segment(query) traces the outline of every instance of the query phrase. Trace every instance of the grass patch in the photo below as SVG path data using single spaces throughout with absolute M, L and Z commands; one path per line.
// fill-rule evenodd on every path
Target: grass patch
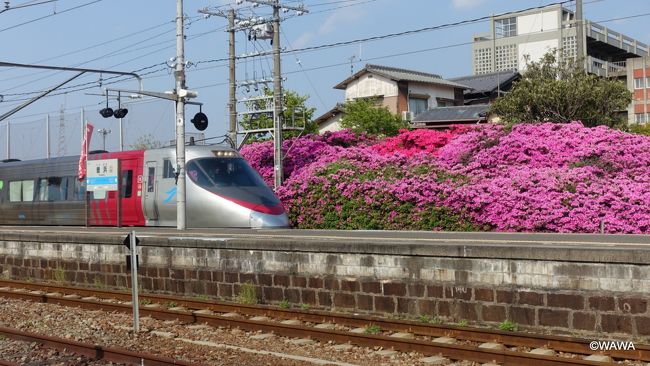
M 65 273 L 63 269 L 62 268 L 58 268 L 54 270 L 53 275 L 56 282 L 65 282 Z
M 308 304 L 303 303 L 301 304 L 300 305 L 300 309 L 304 311 L 306 311 L 310 310 L 310 305 Z
M 498 328 L 503 331 L 507 331 L 514 332 L 518 331 L 519 327 L 520 326 L 516 323 L 509 320 L 505 320 L 499 324 Z
M 279 303 L 279 307 L 283 309 L 289 309 L 291 306 L 290 302 L 286 299 L 284 299 Z
M 420 315 L 418 318 L 419 321 L 423 323 L 432 324 L 441 324 L 442 322 L 442 320 L 436 316 L 424 315 Z
M 196 299 L 204 301 L 209 301 L 210 299 L 210 297 L 209 296 L 204 294 L 200 294 L 200 295 L 195 296 Z
M 252 283 L 248 282 L 241 285 L 239 293 L 237 297 L 237 302 L 242 304 L 246 304 L 250 305 L 258 303 L 256 291 L 255 287 Z
M 462 327 L 467 327 L 468 325 L 468 321 L 463 319 L 459 321 L 458 320 L 457 326 Z
M 374 325 L 367 326 L 365 329 L 364 333 L 367 334 L 378 334 L 382 331 L 381 330 L 380 326 L 373 324 Z

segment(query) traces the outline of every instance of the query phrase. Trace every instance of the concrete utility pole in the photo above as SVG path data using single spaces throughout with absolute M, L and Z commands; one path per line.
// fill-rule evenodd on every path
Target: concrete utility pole
M 273 75 L 274 85 L 274 186 L 276 190 L 282 185 L 283 179 L 283 155 L 282 151 L 283 133 L 283 101 L 281 68 L 280 45 L 280 21 L 279 10 L 280 12 L 279 0 L 274 0 L 273 7 L 273 26 L 274 30 L 273 37 L 273 51 L 274 71 Z
M 584 26 L 583 17 L 582 0 L 576 0 L 576 9 L 575 18 L 576 26 L 576 60 L 579 61 L 579 65 L 586 73 L 586 61 L 587 63 L 586 57 L 584 41 Z
M 184 40 L 183 13 L 183 0 L 177 0 L 177 15 L 176 19 L 177 33 L 176 37 L 177 49 L 175 77 L 176 79 L 176 93 L 178 96 L 176 103 L 176 135 L 177 189 L 176 196 L 177 202 L 177 230 L 186 230 L 186 196 L 185 171 L 185 97 L 180 95 L 181 91 L 185 89 L 185 81 Z
M 227 16 L 228 20 L 229 44 L 229 137 L 236 148 L 237 146 L 237 111 L 236 88 L 236 75 L 235 52 L 235 13 L 234 9 L 230 9 Z

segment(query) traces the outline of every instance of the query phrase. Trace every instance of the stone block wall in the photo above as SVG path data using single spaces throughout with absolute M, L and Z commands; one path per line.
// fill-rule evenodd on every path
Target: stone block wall
M 550 330 L 592 333 L 613 333 L 646 339 L 650 338 L 650 266 L 640 263 L 609 263 L 564 261 L 557 259 L 526 259 L 449 256 L 396 253 L 385 253 L 385 249 L 365 247 L 363 253 L 345 252 L 335 248 L 324 250 L 325 243 L 304 247 L 299 251 L 272 243 L 244 243 L 216 246 L 203 243 L 184 243 L 148 240 L 140 250 L 139 282 L 145 291 L 193 296 L 205 295 L 222 300 L 235 300 L 244 283 L 254 286 L 260 304 L 277 304 L 285 299 L 295 306 L 306 304 L 312 308 L 383 315 L 437 316 L 445 321 L 496 324 L 508 319 L 523 326 Z M 0 239 L 0 271 L 5 278 L 73 282 L 97 287 L 126 288 L 131 284 L 125 263 L 126 249 L 113 241 L 103 243 L 83 238 L 74 243 L 58 243 L 54 241 L 4 240 Z

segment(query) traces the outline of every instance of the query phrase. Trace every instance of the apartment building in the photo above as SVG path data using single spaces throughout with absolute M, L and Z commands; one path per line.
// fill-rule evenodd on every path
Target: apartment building
M 650 122 L 650 57 L 628 59 L 626 65 L 626 76 L 628 89 L 633 92 L 633 98 L 632 102 L 628 108 L 628 124 L 644 124 Z
M 629 58 L 648 56 L 648 45 L 596 23 L 586 20 L 582 22 L 583 28 L 582 39 L 577 39 L 577 24 L 574 12 L 565 8 L 560 3 L 539 9 L 519 12 L 493 18 L 490 22 L 490 34 L 476 35 L 473 39 L 473 73 L 477 75 L 509 70 L 524 71 L 528 54 L 531 61 L 537 61 L 550 50 L 555 49 L 559 51 L 559 57 L 577 57 L 578 42 L 582 42 L 586 69 L 589 73 L 605 77 L 611 76 L 618 77 L 623 76 L 626 71 L 625 61 Z

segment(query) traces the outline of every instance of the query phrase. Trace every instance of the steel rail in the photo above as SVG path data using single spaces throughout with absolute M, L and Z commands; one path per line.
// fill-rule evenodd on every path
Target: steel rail
M 237 304 L 214 301 L 194 300 L 176 296 L 151 294 L 140 295 L 141 299 L 162 304 L 172 303 L 192 309 L 207 309 L 220 313 L 237 312 L 246 316 L 263 316 L 287 319 L 297 319 L 305 322 L 318 323 L 332 323 L 352 327 L 362 327 L 370 325 L 376 325 L 383 331 L 408 332 L 418 335 L 436 337 L 449 337 L 478 342 L 494 342 L 512 346 L 517 346 L 535 348 L 548 348 L 560 352 L 583 354 L 591 354 L 595 353 L 589 347 L 589 340 L 572 337 L 541 335 L 518 332 L 508 332 L 490 329 L 478 328 L 464 328 L 451 326 L 427 324 L 413 321 L 398 321 L 372 316 L 366 316 L 339 314 L 321 311 L 305 311 L 274 308 L 256 305 Z M 54 285 L 36 284 L 22 281 L 6 280 L 0 280 L 0 287 L 21 287 L 26 289 L 65 293 L 76 293 L 83 297 L 90 296 L 109 298 L 125 301 L 131 301 L 131 293 L 124 292 Z M 635 344 L 635 350 L 608 350 L 601 353 L 615 358 L 650 361 L 650 345 Z
M 474 345 L 468 345 L 446 344 L 414 339 L 404 339 L 381 335 L 360 334 L 349 332 L 283 324 L 269 321 L 255 321 L 242 318 L 224 317 L 192 311 L 174 311 L 158 308 L 151 308 L 143 307 L 141 311 L 142 315 L 164 320 L 171 320 L 175 319 L 185 322 L 206 323 L 217 327 L 222 326 L 253 331 L 273 332 L 282 336 L 302 338 L 306 337 L 322 341 L 334 341 L 338 343 L 350 343 L 362 346 L 373 347 L 379 346 L 406 352 L 417 352 L 427 355 L 435 355 L 440 354 L 453 359 L 486 363 L 495 361 L 504 365 L 519 365 L 526 364 L 544 366 L 579 365 L 613 365 L 617 363 L 608 363 L 589 361 L 578 358 L 569 358 L 553 356 L 547 356 L 511 351 L 507 349 L 501 350 L 482 349 Z M 131 311 L 131 306 L 124 304 L 108 303 L 99 301 L 68 298 L 18 291 L 0 291 L 0 296 L 5 296 L 34 301 L 34 300 L 66 306 L 75 306 L 94 310 L 117 311 L 127 313 Z
M 10 338 L 23 341 L 39 343 L 49 348 L 54 348 L 58 350 L 64 350 L 96 360 L 103 360 L 118 363 L 124 363 L 132 365 L 139 365 L 143 364 L 157 366 L 169 366 L 173 365 L 194 366 L 200 366 L 200 364 L 177 360 L 172 359 L 155 355 L 133 352 L 122 348 L 112 347 L 104 347 L 97 345 L 71 340 L 23 331 L 16 329 L 4 327 L 0 327 L 0 334 Z

